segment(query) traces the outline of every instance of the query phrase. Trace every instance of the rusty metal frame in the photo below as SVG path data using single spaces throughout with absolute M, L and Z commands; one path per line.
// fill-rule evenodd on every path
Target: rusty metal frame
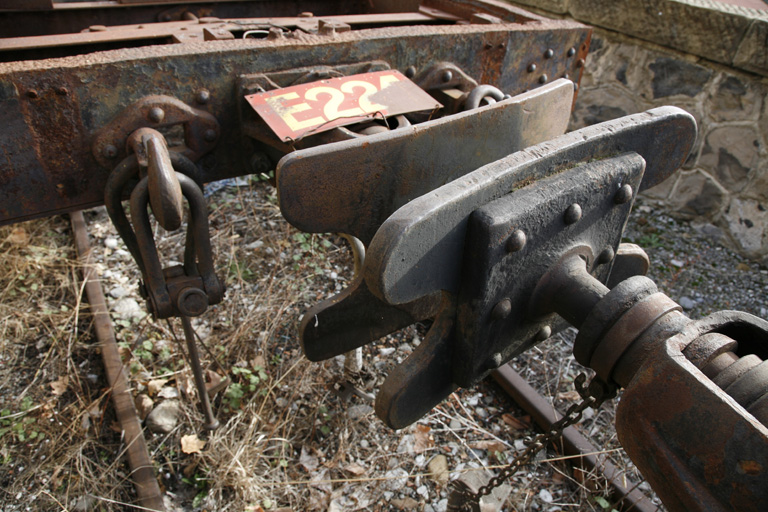
M 397 26 L 349 31 L 331 36 L 308 35 L 298 38 L 234 40 L 131 48 L 56 59 L 2 63 L 0 67 L 0 124 L 6 128 L 0 135 L 0 149 L 6 158 L 0 159 L 0 224 L 8 223 L 99 205 L 109 169 L 102 166 L 89 151 L 95 138 L 125 107 L 151 95 L 166 95 L 213 115 L 221 127 L 216 148 L 199 161 L 204 181 L 251 173 L 251 156 L 269 150 L 243 134 L 239 116 L 243 100 L 236 87 L 240 76 L 311 66 L 320 61 L 340 63 L 386 60 L 390 67 L 404 72 L 410 67 L 425 69 L 436 62 L 451 62 L 481 83 L 490 83 L 512 95 L 566 74 L 578 82 L 591 31 L 579 23 L 527 17 L 523 23 L 509 23 L 425 26 Z M 457 6 L 457 11 L 474 9 L 513 18 L 521 11 L 492 2 L 452 2 L 437 2 L 440 7 Z M 550 48 L 556 49 L 554 56 L 546 57 Z

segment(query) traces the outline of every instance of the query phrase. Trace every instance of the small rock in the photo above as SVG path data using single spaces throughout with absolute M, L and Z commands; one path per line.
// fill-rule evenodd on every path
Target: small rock
M 396 349 L 393 347 L 387 347 L 379 349 L 379 353 L 382 357 L 386 357 L 394 353 Z
M 354 405 L 348 408 L 347 415 L 349 419 L 354 420 L 362 418 L 368 415 L 373 412 L 373 408 L 371 406 L 364 404 L 357 404 L 359 405 Z
M 480 407 L 476 407 L 475 410 L 475 414 L 480 418 L 484 419 L 488 417 L 488 413 L 485 409 Z
M 392 491 L 396 491 L 401 489 L 405 486 L 407 482 L 408 472 L 404 469 L 400 468 L 396 468 L 386 472 L 384 476 L 385 480 L 385 484 L 386 488 Z
M 146 394 L 142 393 L 142 394 L 137 395 L 134 401 L 138 416 L 141 421 L 145 420 L 151 411 L 154 405 L 154 401 Z
M 409 354 L 413 352 L 413 349 L 411 345 L 407 343 L 404 343 L 398 347 L 398 350 L 403 353 Z
M 421 485 L 416 489 L 416 493 L 419 495 L 426 497 L 428 494 L 428 489 L 426 485 Z
M 409 497 L 405 497 L 403 498 L 394 499 L 390 502 L 400 510 L 406 511 L 415 510 L 418 506 L 419 502 Z
M 680 260 L 672 259 L 671 261 L 670 259 L 670 264 L 678 268 L 682 268 L 685 264 L 684 262 Z
M 552 503 L 553 499 L 552 495 L 549 491 L 545 489 L 541 489 L 538 495 L 540 499 L 546 503 Z
M 178 418 L 180 413 L 180 404 L 178 400 L 166 400 L 153 409 L 146 418 L 145 422 L 148 429 L 153 432 L 166 434 L 171 432 L 175 427 L 178 422 Z
M 452 430 L 454 430 L 458 429 L 462 427 L 462 423 L 458 420 L 456 419 L 452 419 L 449 425 Z
M 118 316 L 126 319 L 137 318 L 142 318 L 145 314 L 144 310 L 136 300 L 130 297 L 123 297 L 115 302 L 112 307 L 113 312 Z
M 170 386 L 165 386 L 158 392 L 157 397 L 165 399 L 171 399 L 178 398 L 179 394 L 178 390 L 174 387 Z
M 447 512 L 448 503 L 448 499 L 444 498 L 437 502 L 437 503 L 434 507 L 434 512 Z
M 121 286 L 116 286 L 109 290 L 109 295 L 114 298 L 118 299 L 123 297 L 127 295 L 128 291 L 124 288 Z
M 696 304 L 693 300 L 686 296 L 682 296 L 678 301 L 679 304 L 686 310 L 690 310 L 694 308 Z
M 112 237 L 111 237 L 104 239 L 104 246 L 110 249 L 115 249 L 117 248 L 119 243 L 117 239 Z
M 427 465 L 431 478 L 436 482 L 442 485 L 448 484 L 449 474 L 448 461 L 446 455 L 439 454 L 431 459 Z
M 370 445 L 368 441 L 364 439 L 360 441 L 360 447 L 364 449 L 370 448 L 369 447 Z

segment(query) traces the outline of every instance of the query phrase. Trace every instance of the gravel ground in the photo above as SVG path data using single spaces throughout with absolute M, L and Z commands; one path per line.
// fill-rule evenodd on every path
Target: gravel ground
M 175 347 L 172 327 L 143 317 L 136 288 L 136 268 L 102 212 L 89 213 L 90 230 L 128 370 L 136 393 L 148 393 L 158 402 L 169 396 L 181 401 L 182 419 L 170 434 L 149 434 L 150 451 L 157 465 L 170 510 L 188 512 L 206 510 L 286 511 L 291 510 L 409 510 L 445 512 L 448 494 L 447 480 L 479 473 L 511 459 L 536 432 L 529 419 L 491 382 L 457 392 L 415 425 L 393 433 L 372 414 L 371 404 L 357 395 L 346 401 L 334 393 L 334 384 L 344 380 L 341 360 L 310 364 L 301 354 L 296 332 L 298 317 L 309 305 L 342 289 L 351 277 L 351 259 L 339 237 L 306 236 L 285 225 L 276 206 L 272 187 L 243 179 L 210 197 L 218 266 L 230 285 L 225 302 L 195 322 L 239 388 L 220 393 L 213 402 L 223 428 L 207 436 L 199 432 L 202 418 L 194 396 L 188 397 L 191 377 Z M 55 266 L 62 256 L 70 256 L 66 219 L 30 223 L 2 232 L 6 262 L 15 262 L 2 286 L 7 302 L 0 323 L 7 336 L 0 341 L 0 383 L 4 388 L 3 407 L 12 413 L 13 427 L 43 433 L 33 441 L 16 431 L 5 431 L 0 456 L 0 510 L 124 510 L 134 494 L 123 465 L 115 462 L 124 447 L 113 425 L 99 359 L 88 335 L 87 310 L 73 309 L 79 288 L 75 263 Z M 638 203 L 624 238 L 645 247 L 652 262 L 650 277 L 694 319 L 720 309 L 738 309 L 767 318 L 768 267 L 742 258 L 716 243 L 717 228 L 678 222 L 651 202 Z M 604 483 L 577 477 L 553 449 L 513 476 L 502 511 L 608 511 Z M 512 361 L 517 371 L 562 411 L 575 400 L 572 381 L 583 370 L 570 355 L 574 330 L 568 330 Z M 394 365 L 403 361 L 424 337 L 426 326 L 416 325 L 364 348 L 365 371 L 352 384 L 372 395 Z M 648 493 L 652 492 L 620 450 L 613 427 L 615 400 L 586 415 L 578 427 L 625 472 L 628 483 Z M 181 440 L 197 433 L 205 442 L 203 448 L 185 451 Z M 167 236 L 162 254 L 178 252 L 179 235 Z M 59 312 L 37 328 L 41 310 Z M 152 379 L 160 379 L 159 390 L 150 391 Z M 27 405 L 18 403 L 24 393 Z

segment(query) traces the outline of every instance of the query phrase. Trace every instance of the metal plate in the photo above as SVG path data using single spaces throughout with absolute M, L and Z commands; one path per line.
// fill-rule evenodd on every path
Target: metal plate
M 461 289 L 458 298 L 456 345 L 453 367 L 454 382 L 467 388 L 513 357 L 547 338 L 558 315 L 538 316 L 529 311 L 533 293 L 540 279 L 565 253 L 575 247 L 581 247 L 593 276 L 605 283 L 610 270 L 609 260 L 599 265 L 594 259 L 604 249 L 616 250 L 633 203 L 631 195 L 626 202 L 618 203 L 613 199 L 622 187 L 628 185 L 634 190 L 638 190 L 646 164 L 640 155 L 630 153 L 624 155 L 583 164 L 538 181 L 486 205 L 471 214 L 467 231 Z M 510 234 L 517 231 L 527 234 L 526 244 L 518 250 L 509 251 Z M 570 205 L 578 205 L 582 217 L 565 218 Z M 503 301 L 504 317 L 495 308 Z
M 400 114 L 438 109 L 443 106 L 418 86 L 395 69 L 328 79 L 245 96 L 248 102 L 283 142 L 290 142 L 310 134 L 314 134 L 357 123 L 365 119 L 384 118 Z
M 306 232 L 340 232 L 354 235 L 367 245 L 385 219 L 401 206 L 413 199 L 480 167 L 528 146 L 561 135 L 567 127 L 573 95 L 573 86 L 570 81 L 561 79 L 535 90 L 492 105 L 417 125 L 367 137 L 303 150 L 288 154 L 280 161 L 277 171 L 278 196 L 282 213 L 291 224 Z
M 521 151 L 477 170 L 413 201 L 398 210 L 379 229 L 369 248 L 364 269 L 364 276 L 372 292 L 390 304 L 405 303 L 438 290 L 458 293 L 461 282 L 462 259 L 469 216 L 474 210 L 527 184 L 585 161 L 603 158 L 626 152 L 636 152 L 646 160 L 646 171 L 640 190 L 653 186 L 667 177 L 682 164 L 689 153 L 696 136 L 696 123 L 691 115 L 677 107 L 663 107 L 582 129 Z

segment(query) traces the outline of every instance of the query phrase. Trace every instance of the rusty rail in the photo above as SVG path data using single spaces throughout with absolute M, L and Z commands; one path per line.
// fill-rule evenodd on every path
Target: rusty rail
M 598 450 L 580 433 L 573 427 L 569 427 L 564 430 L 562 438 L 563 448 L 567 455 L 581 455 L 574 464 L 581 464 L 582 468 L 590 472 L 596 470 L 602 473 L 612 488 L 612 497 L 616 503 L 616 507 L 622 511 L 647 512 L 656 512 L 658 508 L 647 496 L 635 489 L 628 489 L 624 484 L 621 472 L 611 462 L 600 456 L 595 454 Z M 546 399 L 537 392 L 509 365 L 503 365 L 492 373 L 493 378 L 516 403 L 530 414 L 534 420 L 546 432 L 561 416 Z
M 93 318 L 97 340 L 100 346 L 108 382 L 112 390 L 112 398 L 118 420 L 124 433 L 127 458 L 138 497 L 137 504 L 147 510 L 164 511 L 163 499 L 148 452 L 141 425 L 136 412 L 115 338 L 104 295 L 91 259 L 91 250 L 84 218 L 80 210 L 70 215 L 78 256 L 83 268 L 83 275 L 85 283 L 85 289 Z

